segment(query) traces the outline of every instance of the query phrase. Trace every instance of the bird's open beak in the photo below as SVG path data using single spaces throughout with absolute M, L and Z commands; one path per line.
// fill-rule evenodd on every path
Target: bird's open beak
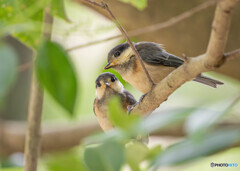
M 108 69 L 112 68 L 112 67 L 117 65 L 117 60 L 113 61 L 112 63 L 108 63 L 104 68 L 104 69 Z

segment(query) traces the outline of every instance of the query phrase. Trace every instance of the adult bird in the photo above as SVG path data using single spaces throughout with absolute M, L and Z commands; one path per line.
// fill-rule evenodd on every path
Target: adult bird
M 115 70 L 121 75 L 123 79 L 130 83 L 130 84 L 141 92 L 145 94 L 151 90 L 152 84 L 149 80 L 143 68 L 142 67 L 140 61 L 136 57 L 133 51 L 127 42 L 116 46 L 108 54 L 108 63 L 105 67 L 105 69 L 113 68 Z M 161 45 L 153 42 L 141 42 L 137 43 L 133 43 L 151 77 L 155 83 L 158 83 L 174 70 L 180 66 L 184 63 L 183 59 L 179 57 L 169 53 L 164 50 Z M 193 80 L 201 83 L 215 88 L 219 85 L 224 84 L 219 81 L 205 76 L 200 74 Z

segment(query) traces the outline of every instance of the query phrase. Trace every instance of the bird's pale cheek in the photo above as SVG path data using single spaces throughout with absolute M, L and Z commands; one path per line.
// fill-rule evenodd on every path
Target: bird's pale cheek
M 110 63 L 110 62 L 103 68 L 105 69 L 109 69 L 117 65 L 118 61 L 119 60 L 114 60 L 114 61 Z
M 98 98 L 99 99 L 100 99 L 104 96 L 105 88 L 101 87 L 102 88 L 97 88 L 96 93 L 96 94 Z

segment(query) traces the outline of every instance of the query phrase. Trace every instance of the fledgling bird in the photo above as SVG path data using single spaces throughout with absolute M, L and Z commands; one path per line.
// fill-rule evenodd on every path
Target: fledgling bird
M 137 59 L 128 43 L 127 42 L 116 46 L 108 54 L 108 63 L 105 67 L 105 69 L 113 68 L 115 70 L 122 76 L 122 78 L 128 82 L 134 87 L 144 94 L 150 91 L 152 85 L 149 81 L 143 69 L 139 60 Z M 153 42 L 140 42 L 138 43 L 133 43 L 150 75 L 155 83 L 159 82 L 163 79 L 170 73 L 185 62 L 183 59 L 167 52 L 163 49 L 161 45 Z M 224 84 L 219 81 L 205 76 L 200 74 L 193 80 L 215 88 L 219 85 Z
M 123 85 L 121 83 L 114 74 L 106 72 L 107 73 L 103 73 L 98 76 L 95 82 L 96 84 L 96 94 L 97 96 L 94 101 L 94 112 L 97 117 L 99 123 L 101 127 L 104 131 L 107 131 L 114 127 L 108 118 L 108 102 L 111 97 L 115 96 L 119 96 L 121 99 L 122 106 L 123 108 L 126 112 L 127 114 L 127 108 L 129 105 L 133 105 L 137 102 L 131 93 L 124 89 Z

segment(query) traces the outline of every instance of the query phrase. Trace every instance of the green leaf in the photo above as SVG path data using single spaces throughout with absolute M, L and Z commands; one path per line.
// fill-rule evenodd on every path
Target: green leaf
M 119 0 L 123 2 L 132 4 L 133 6 L 140 10 L 142 10 L 147 7 L 147 0 Z
M 51 12 L 53 16 L 57 16 L 65 20 L 66 21 L 70 21 L 68 17 L 65 9 L 65 5 L 64 0 L 51 0 Z
M 79 153 L 78 155 L 78 151 L 74 151 L 76 150 L 75 148 L 73 152 L 73 150 L 67 151 L 68 152 L 63 152 L 52 155 L 45 157 L 45 165 L 48 169 L 48 171 L 68 171 L 66 170 L 73 171 L 87 171 L 87 169 L 84 164 L 80 159 L 81 159 Z
M 202 134 L 207 131 L 208 131 L 209 127 L 213 126 L 219 119 L 229 111 L 234 104 L 239 100 L 240 96 L 232 98 L 229 100 L 225 100 L 220 103 L 215 104 L 209 107 L 210 108 L 203 109 L 201 108 L 194 111 L 188 118 L 185 124 L 185 128 L 186 132 L 190 134 L 194 134 L 198 133 Z
M 13 83 L 16 77 L 17 73 L 17 57 L 15 51 L 9 46 L 4 44 L 0 44 L 0 104 L 1 102 L 8 91 L 10 87 Z
M 161 145 L 157 145 L 157 146 L 152 147 L 154 148 L 149 149 L 148 153 L 147 158 L 151 160 L 152 159 L 154 158 L 162 152 L 162 148 Z
M 56 101 L 64 107 L 68 111 L 73 114 L 77 93 L 77 82 L 74 70 L 68 55 L 59 44 L 49 41 L 45 41 L 41 46 L 38 52 L 36 63 L 36 70 L 38 78 L 42 85 L 46 88 Z
M 33 0 L 4 0 L 1 4 L 0 16 L 1 20 L 0 23 L 1 27 L 0 34 L 11 34 L 15 36 L 25 43 L 26 43 L 32 47 L 36 48 L 38 46 L 41 35 L 41 32 L 43 20 L 43 11 L 46 5 L 48 0 L 35 1 Z
M 124 148 L 125 147 L 121 144 L 113 141 L 108 141 L 101 145 L 94 147 L 90 147 L 86 148 L 84 155 L 84 159 L 86 164 L 89 169 L 89 171 L 119 171 L 125 161 Z
M 128 130 L 134 126 L 140 121 L 140 117 L 136 115 L 127 115 L 127 112 L 123 110 L 120 100 L 120 98 L 116 97 L 114 97 L 110 99 L 108 107 L 109 107 L 109 111 L 110 115 L 109 116 L 110 120 L 115 124 L 113 125 L 120 127 L 122 129 Z
M 161 153 L 157 157 L 153 164 L 155 168 L 162 166 L 171 165 L 180 163 L 191 160 L 198 157 L 208 155 L 218 151 L 227 148 L 240 142 L 240 130 L 231 128 L 231 129 L 218 130 L 218 131 L 211 133 L 207 134 L 205 138 L 200 141 L 196 141 L 190 138 L 183 141 L 172 146 L 171 146 Z
M 148 154 L 148 147 L 145 145 L 141 143 L 137 142 L 135 142 L 135 141 L 131 143 L 126 145 L 126 160 L 129 165 L 133 171 L 139 171 L 140 169 L 139 167 L 141 162 L 145 160 Z

